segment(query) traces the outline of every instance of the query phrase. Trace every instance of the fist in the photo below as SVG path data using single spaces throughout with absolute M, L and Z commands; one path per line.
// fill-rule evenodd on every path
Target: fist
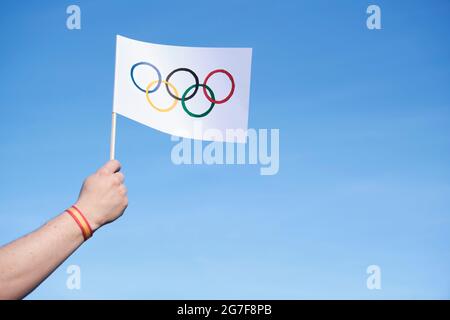
M 75 205 L 81 210 L 90 224 L 92 229 L 95 230 L 102 226 L 115 220 L 121 216 L 128 205 L 127 190 L 124 184 L 124 175 L 120 172 L 121 166 L 117 160 L 112 160 L 108 162 L 96 172 L 87 178 L 84 182 L 80 192 L 79 197 Z

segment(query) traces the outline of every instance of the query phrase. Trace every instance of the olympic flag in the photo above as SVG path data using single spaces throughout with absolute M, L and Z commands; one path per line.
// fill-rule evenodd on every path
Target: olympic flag
M 148 43 L 117 36 L 113 112 L 163 132 L 177 136 L 202 140 L 234 142 L 246 142 L 246 134 L 227 134 L 231 132 L 246 132 L 248 127 L 249 98 L 252 48 L 211 48 L 172 46 Z

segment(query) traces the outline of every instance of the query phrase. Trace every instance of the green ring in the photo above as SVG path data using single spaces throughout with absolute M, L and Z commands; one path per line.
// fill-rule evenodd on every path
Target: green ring
M 204 84 L 195 84 L 193 85 L 192 85 L 188 88 L 186 90 L 183 94 L 181 99 L 181 103 L 183 108 L 186 113 L 192 117 L 199 118 L 204 117 L 209 114 L 215 105 L 215 104 L 216 103 L 212 102 L 208 110 L 207 109 L 204 113 L 198 114 L 193 113 L 187 109 L 185 102 L 185 98 L 189 91 L 197 86 L 198 87 L 202 87 L 206 88 L 209 92 L 209 93 L 212 98 L 212 100 L 216 100 L 213 92 L 210 87 Z

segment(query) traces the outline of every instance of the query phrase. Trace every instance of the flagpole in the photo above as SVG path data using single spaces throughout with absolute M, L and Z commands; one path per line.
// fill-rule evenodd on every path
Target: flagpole
M 111 133 L 110 148 L 110 160 L 114 160 L 115 156 L 115 146 L 116 128 L 116 114 L 113 110 L 112 115 Z

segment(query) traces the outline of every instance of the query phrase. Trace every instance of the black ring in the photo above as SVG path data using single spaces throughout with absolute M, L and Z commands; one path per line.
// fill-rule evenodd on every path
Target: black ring
M 198 90 L 199 86 L 199 81 L 198 77 L 195 73 L 195 72 L 190 69 L 186 68 L 179 68 L 174 70 L 170 73 L 168 75 L 166 78 L 166 82 L 169 82 L 170 77 L 175 73 L 179 71 L 184 71 L 189 73 L 194 77 L 195 81 L 195 88 L 192 94 L 187 97 L 184 99 L 185 101 L 189 100 L 194 97 Z M 173 94 L 172 93 L 167 83 L 165 84 L 167 91 L 171 97 L 179 101 L 183 100 L 182 99 L 181 97 L 178 97 Z

